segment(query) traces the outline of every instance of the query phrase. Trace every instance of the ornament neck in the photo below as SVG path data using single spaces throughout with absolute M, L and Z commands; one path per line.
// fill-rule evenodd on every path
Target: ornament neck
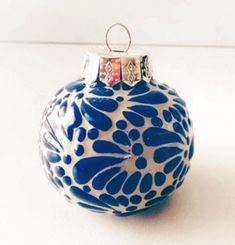
M 152 80 L 152 70 L 151 59 L 149 54 L 145 52 L 135 51 L 127 52 L 107 51 L 101 50 L 91 50 L 86 53 L 82 70 L 83 77 L 88 81 L 93 82 L 97 80 L 97 79 L 105 83 L 107 86 L 112 87 L 116 84 L 122 81 L 126 83 L 131 86 L 133 86 L 142 80 L 149 82 Z

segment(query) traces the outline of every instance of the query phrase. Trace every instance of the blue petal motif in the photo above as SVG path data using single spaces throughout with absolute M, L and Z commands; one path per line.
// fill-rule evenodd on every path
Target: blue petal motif
M 137 140 L 140 136 L 140 134 L 138 130 L 137 129 L 134 129 L 130 130 L 128 135 L 131 140 L 133 141 Z
M 133 105 L 135 106 L 128 107 L 128 108 L 137 113 L 143 115 L 141 116 L 149 117 L 153 117 L 158 115 L 158 111 L 153 107 L 152 106 L 140 105 Z
M 61 115 L 64 116 L 67 111 L 67 107 L 68 107 L 67 101 L 64 101 L 60 106 L 60 111 L 62 112 Z
M 167 187 L 162 190 L 161 195 L 162 196 L 168 195 L 174 191 L 175 187 L 171 185 Z
M 129 96 L 131 96 L 145 93 L 149 91 L 150 89 L 147 82 L 143 81 L 141 81 L 135 85 L 133 89 L 132 89 L 128 95 Z
M 181 116 L 175 108 L 171 107 L 169 107 L 169 109 L 171 113 L 175 119 L 176 120 L 180 122 L 181 120 Z
M 109 208 L 112 208 L 95 197 L 85 192 L 79 188 L 74 186 L 73 185 L 70 189 L 70 191 L 73 195 L 82 200 L 91 204 L 97 205 L 100 206 L 107 208 L 111 209 Z
M 161 83 L 163 84 L 159 84 L 158 87 L 162 90 L 167 90 L 168 87 L 169 89 L 169 86 L 165 84 Z
M 178 104 L 177 104 L 172 105 L 176 108 L 183 117 L 186 117 L 186 113 L 183 107 Z
M 120 195 L 122 196 L 119 196 L 115 199 L 119 202 L 118 203 L 124 206 L 128 206 L 129 202 L 128 198 L 126 196 Z
M 186 104 L 184 100 L 178 97 L 179 98 L 174 98 L 173 100 L 178 103 L 185 107 L 186 107 Z
M 60 179 L 56 177 L 55 177 L 53 181 L 56 186 L 60 188 L 63 188 L 63 185 Z
M 152 199 L 155 195 L 156 197 L 157 192 L 153 190 L 149 192 L 144 196 L 145 201 L 146 200 Z
M 165 183 L 166 179 L 166 175 L 165 174 L 161 172 L 157 172 L 155 175 L 154 179 L 155 181 L 156 186 L 161 186 Z
M 162 104 L 167 102 L 168 100 L 167 96 L 165 95 L 159 91 L 151 91 L 146 94 L 134 97 L 128 100 L 130 101 L 137 102 L 147 104 Z
M 179 143 L 183 144 L 183 142 L 181 138 L 175 133 L 162 128 L 156 127 L 150 127 L 143 132 L 143 140 L 146 146 L 158 146 L 163 144 L 174 143 Z
M 126 119 L 133 125 L 137 127 L 140 127 L 144 125 L 144 121 L 143 117 L 142 117 L 139 115 L 133 112 L 124 111 L 123 114 Z
M 163 115 L 164 119 L 168 122 L 171 122 L 172 118 L 172 117 L 171 113 L 167 110 L 163 110 Z
M 58 153 L 59 153 L 58 147 L 57 149 L 54 145 L 49 142 L 45 136 L 45 134 L 42 139 L 44 146 L 49 149 Z
M 173 127 L 175 131 L 176 132 L 180 134 L 184 137 L 186 138 L 186 137 L 183 127 L 177 122 L 176 121 L 173 125 Z
M 154 156 L 154 161 L 157 163 L 161 163 L 173 156 L 178 154 L 182 152 L 183 150 L 177 147 L 163 147 L 161 148 L 160 148 L 156 150 L 155 149 Z
M 66 164 L 70 164 L 72 160 L 71 156 L 69 155 L 65 155 L 63 158 L 64 163 Z
M 115 198 L 110 195 L 106 194 L 101 194 L 99 198 L 102 202 L 109 204 L 107 205 L 115 206 L 119 206 L 119 205 Z
M 194 153 L 194 139 L 193 137 L 191 144 L 190 143 L 189 155 L 189 159 L 190 161 Z
M 130 153 L 126 152 L 123 150 L 117 145 L 109 141 L 102 140 L 98 140 L 94 142 L 93 147 L 94 151 L 98 153 L 110 153 L 114 154 L 112 153 L 123 154 L 128 154 Z
M 184 128 L 188 133 L 189 130 L 188 125 L 185 119 L 183 119 L 182 124 Z
M 61 159 L 60 155 L 57 154 L 53 152 L 49 152 L 48 150 L 47 155 L 47 160 L 51 163 L 56 163 L 60 161 Z
M 112 90 L 107 88 L 101 87 L 97 88 L 95 88 L 90 91 L 90 93 L 95 94 L 93 95 L 104 96 L 112 96 L 114 94 Z
M 181 181 L 185 174 L 187 169 L 187 167 L 188 166 L 184 165 L 183 169 L 179 177 L 179 181 Z
M 137 206 L 130 206 L 126 208 L 126 211 L 131 212 L 135 211 L 137 208 Z
M 146 173 L 148 174 L 145 174 L 141 181 L 140 186 L 140 191 L 141 193 L 145 193 L 149 191 L 152 186 L 153 178 L 151 174 L 150 173 Z
M 72 141 L 73 137 L 74 129 L 78 127 L 79 127 L 82 122 L 82 117 L 79 109 L 76 103 L 74 101 L 73 104 L 72 103 L 71 107 L 73 110 L 74 116 L 74 120 L 73 124 L 69 125 L 67 129 L 67 135 L 69 140 Z
M 73 173 L 75 181 L 79 184 L 84 184 L 88 182 L 94 175 L 104 169 L 104 168 L 118 164 L 124 161 L 126 159 L 124 158 L 118 158 L 106 156 L 98 156 L 96 157 L 92 157 L 84 158 L 78 161 L 73 168 Z
M 128 178 L 123 187 L 123 191 L 125 194 L 129 194 L 133 193 L 137 186 L 139 182 L 141 177 L 141 173 L 138 171 L 134 173 Z
M 112 88 L 114 90 L 120 90 L 121 88 L 121 83 L 119 83 L 115 84 Z
M 179 156 L 177 157 L 176 157 L 168 162 L 165 166 L 164 169 L 164 173 L 168 174 L 176 168 L 181 161 L 183 159 Z
M 92 186 L 97 190 L 102 190 L 105 186 L 108 181 L 116 174 L 120 171 L 120 167 L 115 167 L 110 169 L 109 169 L 99 174 L 94 178 L 92 182 Z
M 169 95 L 178 96 L 177 92 L 174 90 L 169 90 L 168 93 Z
M 130 202 L 133 204 L 139 204 L 141 202 L 142 198 L 142 197 L 138 195 L 134 195 L 130 197 Z
M 178 167 L 174 170 L 173 174 L 173 178 L 177 178 L 181 172 L 182 169 L 184 165 L 184 161 L 182 161 Z
M 116 130 L 113 134 L 113 136 L 112 136 L 114 141 L 120 144 L 127 145 L 129 145 L 130 147 L 131 143 L 126 133 L 120 130 Z
M 85 101 L 82 101 L 81 108 L 82 113 L 89 123 L 96 128 L 102 130 L 102 131 L 106 131 L 110 129 L 112 126 L 112 122 L 110 118 L 104 114 L 100 112 L 84 102 Z
M 102 111 L 108 112 L 112 112 L 116 110 L 118 106 L 118 104 L 115 100 L 107 98 L 87 98 L 87 101 L 93 106 L 98 109 Z
M 67 85 L 65 88 L 67 91 L 71 92 L 75 90 L 76 92 L 80 91 L 84 89 L 86 85 L 85 83 L 81 83 L 81 81 L 77 81 L 73 82 Z
M 86 136 L 86 129 L 82 127 L 81 127 L 79 128 L 78 129 L 78 133 L 77 131 L 78 137 L 78 141 L 82 142 L 82 140 L 83 142 Z
M 121 173 L 114 177 L 108 184 L 106 188 L 109 194 L 114 194 L 118 193 L 122 186 L 122 185 L 127 177 L 127 172 L 125 171 Z
M 152 117 L 151 121 L 152 125 L 158 127 L 162 127 L 163 126 L 163 122 L 162 121 L 159 117 L 155 116 L 157 117 Z
M 126 91 L 133 89 L 132 88 L 132 87 L 127 84 L 123 82 L 122 83 L 122 89 Z

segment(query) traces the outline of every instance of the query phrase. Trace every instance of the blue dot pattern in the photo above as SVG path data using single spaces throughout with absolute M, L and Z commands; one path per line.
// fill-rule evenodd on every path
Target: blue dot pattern
M 154 80 L 149 83 L 141 81 L 133 87 L 121 82 L 112 88 L 99 81 L 90 84 L 81 79 L 69 84 L 57 92 L 55 96 L 45 109 L 40 134 L 40 153 L 48 178 L 59 191 L 71 202 L 95 212 L 104 213 L 110 213 L 123 216 L 138 212 L 154 205 L 169 195 L 175 190 L 181 186 L 190 167 L 190 161 L 193 155 L 194 147 L 192 124 L 184 100 L 180 98 L 175 91 L 164 84 L 159 84 Z

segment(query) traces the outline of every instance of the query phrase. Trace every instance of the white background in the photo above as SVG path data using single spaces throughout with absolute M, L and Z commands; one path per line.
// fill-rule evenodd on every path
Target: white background
M 133 34 L 135 43 L 144 44 L 205 45 L 214 45 L 218 46 L 231 45 L 235 46 L 235 33 L 234 29 L 235 21 L 235 5 L 234 0 L 148 0 L 141 1 L 125 0 L 112 1 L 106 0 L 31 0 L 0 0 L 0 40 L 40 41 L 63 42 L 90 43 L 103 42 L 104 31 L 108 25 L 117 22 L 123 22 L 130 28 Z
M 0 245 L 96 244 L 235 244 L 235 125 L 235 49 L 230 46 L 235 45 L 234 23 L 235 19 L 233 1 L 181 1 L 177 0 L 157 1 L 74 1 L 59 0 L 55 1 L 0 1 L 0 88 L 0 149 L 1 153 L 0 188 Z M 173 196 L 163 203 L 150 210 L 131 217 L 121 218 L 92 213 L 68 203 L 55 191 L 45 178 L 39 158 L 37 142 L 41 116 L 45 105 L 56 91 L 67 82 L 75 80 L 79 76 L 82 57 L 88 43 L 103 43 L 104 29 L 115 21 L 124 22 L 131 29 L 135 43 L 144 45 L 151 53 L 156 78 L 167 83 L 176 89 L 182 97 L 186 100 L 193 119 L 196 138 L 196 149 L 191 168 L 184 184 Z M 58 44 L 61 42 L 79 43 L 84 45 Z

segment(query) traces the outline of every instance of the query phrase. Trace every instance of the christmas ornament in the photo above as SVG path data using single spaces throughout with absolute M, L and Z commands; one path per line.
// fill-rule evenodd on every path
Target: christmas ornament
M 129 51 L 131 43 L 130 33 L 126 27 L 119 23 L 110 27 L 106 34 L 106 43 L 109 50 L 101 51 L 91 51 L 87 53 L 83 68 L 83 77 L 67 85 L 58 91 L 46 108 L 43 117 L 40 133 L 40 150 L 45 171 L 48 178 L 54 185 L 70 202 L 97 212 L 104 212 L 119 215 L 127 215 L 150 207 L 167 197 L 182 184 L 189 169 L 194 147 L 192 125 L 184 100 L 180 98 L 176 91 L 165 84 L 153 80 L 150 56 L 147 52 Z M 112 50 L 108 40 L 109 31 L 117 24 L 126 29 L 130 39 L 126 50 Z

